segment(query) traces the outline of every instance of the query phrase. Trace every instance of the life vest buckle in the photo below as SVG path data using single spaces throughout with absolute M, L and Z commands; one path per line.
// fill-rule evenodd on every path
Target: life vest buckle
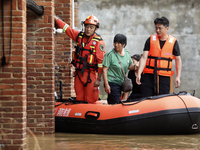
M 81 56 L 78 57 L 79 60 L 84 62 L 86 58 Z
M 158 60 L 162 59 L 162 57 L 157 57 Z

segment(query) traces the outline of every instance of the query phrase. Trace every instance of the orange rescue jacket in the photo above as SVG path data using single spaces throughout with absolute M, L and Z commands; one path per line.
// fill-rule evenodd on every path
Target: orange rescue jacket
M 77 43 L 81 44 L 79 36 L 80 35 L 80 31 L 78 31 L 74 29 L 73 29 L 67 24 L 61 20 L 57 18 L 56 23 L 59 27 L 63 29 L 63 32 L 67 34 L 73 41 L 77 41 Z M 98 69 L 98 73 L 102 73 L 103 71 L 103 64 L 102 66 L 103 59 L 105 52 L 105 44 L 103 40 L 99 40 L 99 43 L 98 41 L 95 47 L 96 54 L 95 58 L 97 62 Z M 84 36 L 83 38 L 81 35 L 83 43 L 85 43 L 89 40 Z M 94 35 L 90 37 L 92 39 L 94 36 L 101 37 L 99 36 L 95 33 Z M 85 50 L 88 46 L 89 45 L 85 46 L 84 44 L 85 48 L 84 46 Z M 75 54 L 74 52 L 72 55 Z M 90 47 L 89 48 L 90 50 Z
M 148 73 L 155 74 L 155 73 L 159 75 L 166 76 L 173 76 L 174 72 L 175 71 L 171 71 L 172 69 L 172 61 L 174 58 L 173 54 L 173 50 L 174 44 L 177 39 L 169 35 L 169 36 L 166 41 L 162 49 L 160 47 L 159 39 L 157 35 L 151 35 L 150 40 L 150 48 L 147 61 L 146 63 L 146 67 L 144 68 L 143 73 Z

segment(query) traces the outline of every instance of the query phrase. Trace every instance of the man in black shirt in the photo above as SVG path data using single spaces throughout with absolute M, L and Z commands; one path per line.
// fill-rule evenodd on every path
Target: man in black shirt
M 140 64 L 138 71 L 138 74 L 136 79 L 136 83 L 140 85 L 141 83 L 141 93 L 142 97 L 152 96 L 156 95 L 167 94 L 170 92 L 170 77 L 172 77 L 174 72 L 170 69 L 172 69 L 172 60 L 175 59 L 176 69 L 175 87 L 177 88 L 180 86 L 180 82 L 182 63 L 181 61 L 179 45 L 177 39 L 167 34 L 167 33 L 169 29 L 169 22 L 167 18 L 166 17 L 162 17 L 160 18 L 156 18 L 154 21 L 156 34 L 149 37 L 146 42 L 143 50 L 143 54 L 139 64 Z M 142 71 L 144 74 L 142 79 L 140 82 Z

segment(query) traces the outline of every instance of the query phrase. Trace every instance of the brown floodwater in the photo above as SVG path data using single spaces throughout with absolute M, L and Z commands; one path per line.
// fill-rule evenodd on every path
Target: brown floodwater
M 116 150 L 120 149 L 127 150 L 156 150 L 160 149 L 171 150 L 199 150 L 200 148 L 200 134 L 186 135 L 109 135 L 87 134 L 56 133 L 52 135 L 38 136 L 35 137 L 35 138 L 30 135 L 28 135 L 27 140 L 27 149 L 30 150 L 111 150 L 116 149 Z

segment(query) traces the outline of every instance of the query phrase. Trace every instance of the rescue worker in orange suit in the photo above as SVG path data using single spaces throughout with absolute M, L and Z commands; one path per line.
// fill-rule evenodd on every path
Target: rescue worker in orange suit
M 76 70 L 74 76 L 75 76 L 74 85 L 76 96 L 76 100 L 82 101 L 86 101 L 89 103 L 95 103 L 99 98 L 99 89 L 102 73 L 102 63 L 105 52 L 105 44 L 103 40 L 100 35 L 97 34 L 96 31 L 99 27 L 99 19 L 92 15 L 87 17 L 83 23 L 85 28 L 84 32 L 73 29 L 67 24 L 60 19 L 55 15 L 54 18 L 56 22 L 56 23 L 72 40 L 77 42 L 77 45 L 75 46 L 75 50 L 72 54 L 72 63 Z
M 139 64 L 138 75 L 137 73 L 136 83 L 140 85 L 141 83 L 141 97 L 145 97 L 164 94 L 169 94 L 170 90 L 170 83 L 171 85 L 171 90 L 173 90 L 172 84 L 174 71 L 172 71 L 172 60 L 175 59 L 176 74 L 175 83 L 175 87 L 177 88 L 179 87 L 181 82 L 180 81 L 182 65 L 182 61 L 181 61 L 179 45 L 177 39 L 173 37 L 167 33 L 169 29 L 169 21 L 166 17 L 162 17 L 160 18 L 156 18 L 154 21 L 156 34 L 149 37 L 146 42 L 143 50 L 143 54 L 140 60 Z M 142 71 L 144 74 L 142 79 L 140 82 Z M 171 78 L 171 83 L 170 81 Z

